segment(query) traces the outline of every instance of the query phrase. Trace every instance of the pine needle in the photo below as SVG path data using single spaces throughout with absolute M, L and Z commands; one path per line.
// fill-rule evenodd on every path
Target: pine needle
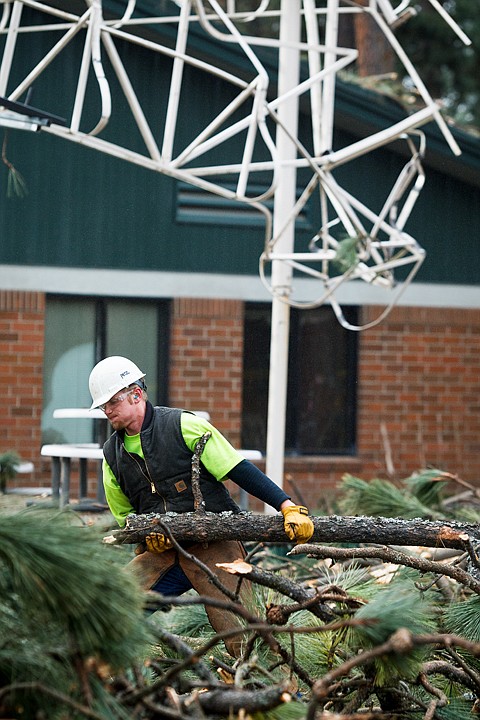
M 90 686 L 91 710 L 100 709 L 103 720 L 126 720 L 129 716 L 122 708 L 118 699 L 111 694 L 108 682 L 100 682 L 100 678 L 115 672 L 125 672 L 147 659 L 153 644 L 143 612 L 143 594 L 132 575 L 124 571 L 126 552 L 102 544 L 100 530 L 94 527 L 74 525 L 68 512 L 53 513 L 44 509 L 30 508 L 20 513 L 0 517 L 0 688 L 18 682 L 27 684 L 9 694 L 8 700 L 14 707 L 22 707 L 23 717 L 76 718 L 84 717 L 70 707 L 65 698 L 81 704 L 85 701 L 84 682 Z M 49 690 L 58 693 L 54 698 Z
M 445 625 L 448 631 L 465 637 L 473 642 L 480 642 L 480 597 L 475 595 L 461 602 L 451 604 L 445 611 L 444 618 Z
M 3 162 L 8 169 L 7 188 L 7 197 L 10 198 L 15 197 L 24 198 L 28 193 L 26 182 L 20 172 L 16 169 L 11 161 L 7 157 L 6 153 L 8 137 L 8 131 L 5 131 L 3 140 L 1 157 Z
M 374 479 L 368 482 L 354 476 L 347 474 L 342 477 L 342 489 L 344 494 L 339 500 L 339 506 L 342 512 L 347 515 L 363 515 L 387 517 L 400 517 L 405 519 L 422 518 L 443 518 L 444 515 L 423 504 L 418 498 L 403 489 L 399 489 L 388 480 Z
M 181 636 L 202 637 L 211 637 L 212 631 L 204 606 L 196 604 L 173 608 L 170 612 L 159 614 L 154 619 L 161 618 L 159 620 L 163 628 L 174 634 Z
M 269 711 L 262 713 L 255 713 L 254 718 L 257 720 L 299 720 L 306 717 L 306 709 L 304 704 L 297 702 L 287 702 L 289 703 L 284 703 Z
M 420 634 L 432 631 L 435 626 L 433 619 L 433 609 L 413 586 L 409 584 L 395 583 L 377 594 L 369 603 L 358 610 L 355 614 L 355 620 L 375 620 L 373 624 L 352 628 L 348 631 L 360 641 L 359 648 L 372 647 L 384 643 L 398 628 L 406 628 L 413 634 Z M 429 649 L 424 647 L 405 655 L 393 655 L 375 660 L 376 675 L 375 680 L 378 685 L 384 685 L 395 677 L 410 678 L 416 677 L 420 669 L 420 665 Z
M 400 628 L 406 628 L 415 635 L 430 631 L 434 628 L 432 608 L 415 589 L 413 585 L 396 583 L 394 585 L 383 589 L 366 605 L 359 609 L 355 614 L 355 618 L 360 620 L 375 619 L 375 624 L 362 627 L 356 631 L 370 640 L 373 644 L 379 644 L 385 642 L 391 634 Z
M 442 492 L 451 479 L 452 476 L 437 469 L 425 469 L 420 472 L 414 474 L 407 478 L 403 481 L 408 489 L 421 503 L 430 507 L 439 507 L 442 500 Z
M 472 720 L 472 704 L 467 700 L 460 697 L 454 697 L 449 699 L 448 705 L 444 707 L 435 709 L 435 716 L 443 720 Z
M 2 517 L 0 524 L 0 591 L 3 598 L 19 597 L 18 612 L 35 617 L 69 633 L 79 653 L 98 655 L 111 665 L 122 664 L 133 656 L 147 639 L 143 621 L 143 596 L 134 579 L 123 571 L 124 555 L 102 544 L 99 531 L 91 527 L 72 527 L 66 514 L 58 513 L 54 515 L 44 510 L 32 508 L 24 512 Z M 110 622 L 112 617 L 117 618 L 115 623 Z
M 480 509 L 470 506 L 464 506 L 460 507 L 451 509 L 451 513 L 454 519 L 460 521 L 467 523 L 476 523 L 480 524 Z
M 5 492 L 7 484 L 7 482 L 15 477 L 17 473 L 17 467 L 21 460 L 18 454 L 14 451 L 7 451 L 0 455 L 0 492 Z
M 28 188 L 25 179 L 17 169 L 11 164 L 8 170 L 7 187 L 7 197 L 10 198 L 16 197 L 23 198 L 28 195 Z

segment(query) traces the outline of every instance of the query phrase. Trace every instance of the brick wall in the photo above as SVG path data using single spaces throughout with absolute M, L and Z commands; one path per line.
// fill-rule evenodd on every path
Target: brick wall
M 284 488 L 293 496 L 313 509 L 335 511 L 335 497 L 343 475 L 349 473 L 367 480 L 376 477 L 398 479 L 405 478 L 417 470 L 430 466 L 455 474 L 464 481 L 480 487 L 480 310 L 464 310 L 398 307 L 378 326 L 359 333 L 358 403 L 357 412 L 357 457 L 315 458 L 286 458 Z M 362 308 L 362 325 L 377 317 L 378 308 Z M 261 508 L 260 504 L 252 502 L 253 509 Z
M 42 382 L 44 338 L 44 319 L 45 301 L 43 293 L 8 291 L 0 291 L 0 373 L 1 377 L 0 414 L 2 421 L 2 431 L 0 435 L 0 452 L 14 450 L 25 460 L 38 462 L 41 440 Z
M 374 477 L 404 478 L 416 470 L 429 465 L 457 474 L 465 481 L 480 486 L 480 310 L 397 308 L 381 324 L 359 334 L 358 405 L 358 452 L 356 457 L 286 458 L 284 488 L 296 499 L 314 509 L 331 510 L 341 478 L 347 472 L 368 480 Z M 243 343 L 243 304 L 239 301 L 183 299 L 174 300 L 171 328 L 170 399 L 171 405 L 207 410 L 214 424 L 238 447 L 240 442 L 241 394 Z M 49 463 L 39 461 L 44 321 L 44 298 L 42 294 L 0 292 L 0 318 L 3 430 L 0 450 L 16 449 L 24 459 L 33 461 L 38 471 L 33 484 L 49 484 Z M 362 324 L 377 316 L 375 308 L 363 308 Z M 252 500 L 251 509 L 261 510 L 263 505 Z M 17 484 L 26 484 L 26 478 L 19 478 Z
M 385 476 L 387 469 L 385 460 L 390 446 L 391 464 L 394 476 L 405 477 L 420 467 L 433 466 L 459 475 L 466 481 L 480 483 L 480 310 L 468 310 L 413 308 L 396 308 L 387 319 L 378 326 L 363 333 L 360 339 L 360 349 L 358 421 L 358 450 L 363 466 L 363 472 L 369 477 L 379 474 Z M 369 312 L 364 310 L 367 321 Z
M 239 447 L 242 393 L 243 337 L 243 302 L 237 301 L 213 300 L 181 298 L 174 300 L 171 329 L 170 380 L 170 404 L 195 410 L 207 410 L 210 414 L 211 420 L 228 438 L 235 446 Z

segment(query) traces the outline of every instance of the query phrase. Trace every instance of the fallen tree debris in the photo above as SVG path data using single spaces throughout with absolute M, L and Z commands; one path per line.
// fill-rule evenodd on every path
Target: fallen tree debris
M 339 560 L 366 558 L 376 558 L 383 561 L 414 568 L 423 573 L 432 573 L 449 577 L 466 586 L 476 593 L 480 595 L 480 582 L 463 569 L 452 564 L 436 562 L 385 547 L 351 548 L 335 548 L 316 545 L 310 543 L 293 547 L 289 554 L 294 555 L 307 554 L 311 557 Z
M 162 514 L 129 515 L 124 528 L 112 531 L 103 541 L 112 544 L 125 544 L 140 543 L 152 531 L 159 531 L 159 526 L 179 542 L 209 542 L 239 539 L 244 542 L 289 543 L 283 528 L 283 519 L 279 516 L 272 516 L 247 512 L 199 513 L 192 512 L 183 514 L 170 513 Z M 330 515 L 323 517 L 311 517 L 315 530 L 310 542 L 335 543 L 364 543 L 385 545 L 439 547 L 467 550 L 471 543 L 480 543 L 480 527 L 476 524 L 442 521 L 431 521 L 419 519 L 410 520 L 366 516 L 354 517 Z

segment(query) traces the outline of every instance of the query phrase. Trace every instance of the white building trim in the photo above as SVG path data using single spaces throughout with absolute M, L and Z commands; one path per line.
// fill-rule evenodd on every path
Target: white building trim
M 258 276 L 130 270 L 67 268 L 36 266 L 0 265 L 0 291 L 40 291 L 48 293 L 90 296 L 102 296 L 148 298 L 172 298 L 176 297 L 237 299 L 245 301 L 270 301 L 271 297 Z M 407 288 L 398 301 L 398 305 L 418 307 L 440 307 L 480 309 L 480 287 L 470 285 L 414 283 Z M 399 292 L 399 288 L 390 291 L 374 287 L 360 281 L 344 283 L 335 295 L 341 305 L 388 305 Z M 320 289 L 317 281 L 300 278 L 293 282 L 296 300 L 308 302 L 317 297 Z

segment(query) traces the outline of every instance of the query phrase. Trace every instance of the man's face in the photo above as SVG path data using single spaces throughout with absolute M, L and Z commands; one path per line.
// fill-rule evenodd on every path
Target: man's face
M 135 411 L 136 406 L 131 403 L 131 395 L 136 391 L 133 388 L 129 390 L 123 390 L 112 397 L 108 402 L 101 406 L 101 408 L 105 413 L 114 430 L 125 428 L 131 423 L 133 414 Z

